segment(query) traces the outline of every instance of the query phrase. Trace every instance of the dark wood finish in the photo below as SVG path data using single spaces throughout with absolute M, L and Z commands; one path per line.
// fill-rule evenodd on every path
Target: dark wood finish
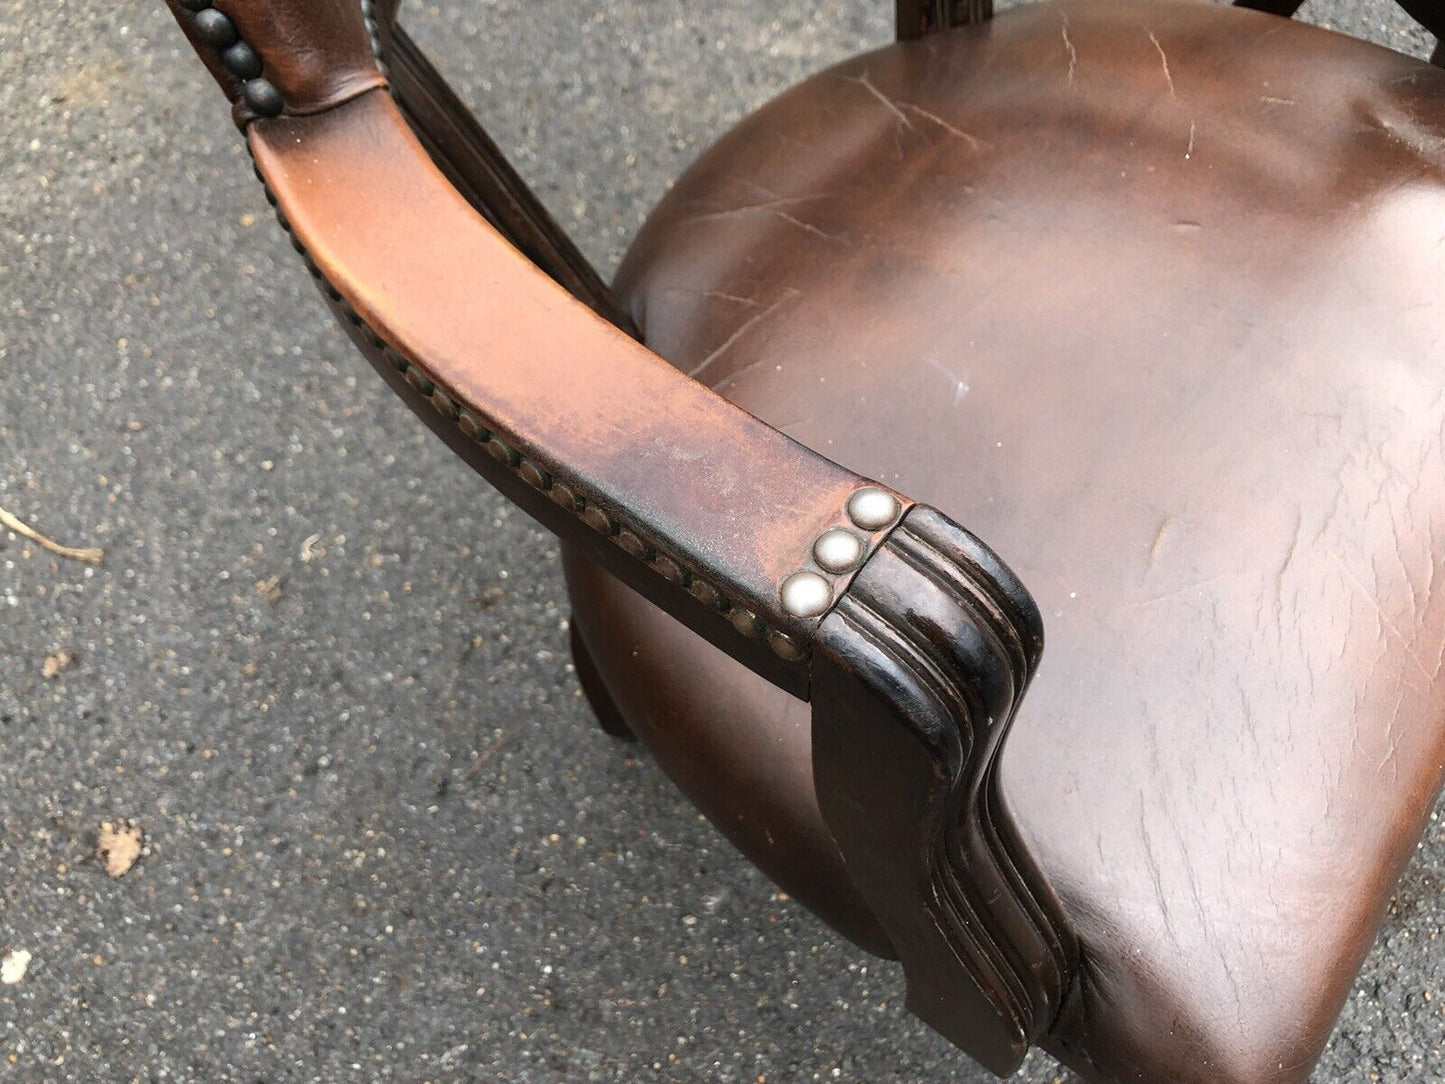
M 384 42 L 386 34 L 395 26 L 403 0 L 369 0 L 372 15 Z
M 635 736 L 607 689 L 574 620 L 569 626 L 569 644 L 578 681 L 601 729 L 610 736 L 627 740 L 635 740 Z
M 896 27 L 899 40 L 911 40 L 957 26 L 986 21 L 993 17 L 993 0 L 896 0 Z
M 775 687 L 759 681 L 740 663 L 719 651 L 698 652 L 698 638 L 650 606 L 639 605 L 633 592 L 574 547 L 563 546 L 563 561 L 574 606 L 573 622 L 599 675 L 606 675 L 610 698 L 655 762 L 719 831 L 785 892 L 868 952 L 895 959 L 896 951 L 846 871 L 841 853 L 818 806 L 811 748 L 812 705 L 794 697 L 766 697 Z
M 920 506 L 893 532 L 822 625 L 814 674 L 812 748 L 819 805 L 849 872 L 903 961 L 911 1010 L 1000 1076 L 1012 1073 L 1055 1017 L 1078 954 L 1060 906 L 1033 865 L 998 794 L 998 755 L 1043 647 L 1043 622 L 1026 590 L 989 549 L 936 511 Z

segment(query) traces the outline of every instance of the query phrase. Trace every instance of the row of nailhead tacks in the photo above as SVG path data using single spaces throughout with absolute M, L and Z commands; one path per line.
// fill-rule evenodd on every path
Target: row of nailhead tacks
M 235 24 L 227 15 L 212 6 L 212 0 L 179 0 L 180 4 L 194 13 L 193 26 L 198 37 L 218 50 L 222 65 L 242 83 L 242 95 L 248 107 L 262 117 L 272 117 L 281 113 L 285 104 L 281 92 L 273 83 L 263 77 L 263 61 L 253 48 L 241 39 Z
M 373 0 L 359 0 L 368 35 L 371 51 L 379 69 L 384 76 L 388 74 L 379 28 L 373 13 Z
M 807 653 L 792 637 L 761 622 L 754 613 L 726 598 L 717 588 L 683 568 L 680 563 L 643 541 L 636 532 L 615 522 L 614 517 L 514 449 L 479 423 L 475 416 L 437 386 L 420 369 L 387 344 L 346 301 L 329 281 L 294 232 L 258 167 L 256 174 L 280 223 L 310 272 L 348 321 L 365 335 L 367 340 L 440 413 L 454 423 L 466 435 L 533 488 L 549 495 L 552 500 L 595 530 L 608 537 L 631 556 L 646 563 L 667 580 L 688 590 L 695 598 L 727 619 L 740 634 L 749 639 L 764 638 L 774 653 L 787 662 L 799 662 Z
M 809 568 L 792 573 L 784 580 L 781 589 L 781 600 L 785 610 L 791 615 L 802 618 L 818 617 L 827 612 L 835 600 L 835 584 L 827 576 Z M 856 532 L 844 527 L 828 529 L 816 539 L 812 548 L 813 559 L 824 573 L 838 576 L 853 572 L 861 566 L 868 555 L 868 542 Z M 854 527 L 870 533 L 892 526 L 901 511 L 901 504 L 895 496 L 881 488 L 869 487 L 855 492 L 846 503 L 847 513 Z

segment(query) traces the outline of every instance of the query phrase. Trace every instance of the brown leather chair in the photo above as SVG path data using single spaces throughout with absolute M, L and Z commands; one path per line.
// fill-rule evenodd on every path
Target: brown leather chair
M 388 382 L 466 461 L 565 540 L 579 674 L 604 724 L 636 733 L 700 808 L 777 882 L 863 947 L 902 960 L 912 1009 L 989 1068 L 1006 1075 L 1039 1043 L 1090 1081 L 1276 1084 L 1306 1080 L 1440 789 L 1445 764 L 1445 591 L 1435 590 L 1445 536 L 1445 71 L 1287 18 L 1297 3 L 1253 0 L 1255 11 L 1164 0 L 1034 3 L 992 19 L 989 0 L 899 0 L 900 42 L 816 76 L 747 119 L 688 171 L 649 220 L 610 291 L 562 234 L 395 21 L 396 0 L 171 0 L 177 19 L 225 90 L 281 220 L 345 327 Z M 1406 4 L 1433 32 L 1445 28 L 1445 3 Z

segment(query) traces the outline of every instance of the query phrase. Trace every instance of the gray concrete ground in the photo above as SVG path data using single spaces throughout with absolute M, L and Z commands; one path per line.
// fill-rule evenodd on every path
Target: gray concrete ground
M 644 757 L 594 730 L 568 665 L 556 544 L 455 464 L 354 360 L 271 221 L 223 107 L 157 2 L 5 0 L 0 22 L 0 504 L 57 537 L 108 549 L 103 569 L 58 560 L 0 531 L 0 950 L 33 954 L 22 981 L 0 987 L 0 1079 L 22 1081 L 578 1080 L 981 1081 L 984 1075 L 901 1011 L 899 975 L 848 947 L 775 891 L 695 816 Z M 888 35 L 880 0 L 609 0 L 464 0 L 414 6 L 412 25 L 588 250 L 609 269 L 668 180 L 729 123 L 805 73 Z M 1445 833 L 1431 829 L 1317 1078 L 1352 1083 L 1443 1080 Z M 1428 44 L 1389 4 L 1331 0 L 1311 15 L 1419 54 Z M 126 817 L 145 829 L 146 850 L 124 878 L 110 879 L 93 856 L 100 825 Z M 74 667 L 48 680 L 41 668 L 61 648 L 76 653 Z M 1059 1070 L 1036 1056 L 1023 1079 L 1053 1082 Z

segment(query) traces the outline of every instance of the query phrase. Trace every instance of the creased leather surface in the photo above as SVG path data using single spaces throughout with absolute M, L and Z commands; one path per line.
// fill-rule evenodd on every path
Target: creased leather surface
M 1307 1078 L 1439 789 L 1445 757 L 1445 450 L 1445 72 L 1326 32 L 1230 8 L 1124 0 L 1023 7 L 992 23 L 881 51 L 819 76 L 745 122 L 676 186 L 641 237 L 621 279 L 651 346 L 792 435 L 939 508 L 989 542 L 1020 574 L 1043 608 L 1049 647 L 1004 759 L 1005 793 L 1078 926 L 1085 959 L 1081 982 L 1052 1044 L 1092 1079 L 1175 1084 L 1297 1084 Z M 775 795 L 766 765 L 806 763 L 807 730 L 794 706 L 573 560 L 570 574 L 584 634 L 617 630 L 592 648 L 611 690 L 667 766 L 699 762 L 683 780 L 715 820 L 770 869 L 789 866 L 765 811 L 783 805 L 788 825 L 813 826 L 810 787 Z M 847 914 L 857 903 L 845 884 L 818 878 L 792 889 Z

